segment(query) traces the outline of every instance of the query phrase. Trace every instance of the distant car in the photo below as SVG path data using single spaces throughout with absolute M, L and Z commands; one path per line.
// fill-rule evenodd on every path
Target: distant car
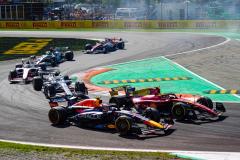
M 172 126 L 172 124 L 168 124 L 163 122 L 157 122 L 141 115 L 135 112 L 123 110 L 116 109 L 115 105 L 107 104 L 101 104 L 101 99 L 87 99 L 76 103 L 70 106 L 65 107 L 61 107 L 57 106 L 51 108 L 48 115 L 50 122 L 54 125 L 60 125 L 68 122 L 73 123 L 79 126 L 92 128 L 99 129 L 115 130 L 121 134 L 119 135 L 138 134 L 136 135 L 149 134 L 159 134 L 160 132 L 166 134 Z
M 30 59 L 26 61 L 24 60 L 22 60 L 22 63 L 18 64 L 15 65 L 15 69 L 14 69 L 9 72 L 8 79 L 10 83 L 24 82 L 25 83 L 31 82 L 33 79 L 33 77 L 38 76 L 40 70 L 41 71 L 45 71 L 46 69 L 46 65 L 43 63 L 36 64 Z
M 107 37 L 104 41 L 98 42 L 94 45 L 90 44 L 86 44 L 85 47 L 85 53 L 87 54 L 91 54 L 104 53 L 104 54 L 115 51 L 119 49 L 124 49 L 125 47 L 125 43 L 121 38 L 119 39 L 111 38 L 113 39 L 108 38 Z
M 42 75 L 43 76 L 37 76 L 33 78 L 33 82 L 32 82 L 34 90 L 39 91 L 43 90 L 43 92 L 46 98 L 49 99 L 55 98 L 56 96 L 65 99 L 63 98 L 67 96 L 70 97 L 75 96 L 83 98 L 83 99 L 88 98 L 87 93 L 88 95 L 88 91 L 84 83 L 85 82 L 75 82 L 74 86 L 73 84 L 72 86 L 72 80 L 67 76 L 63 76 L 58 74 L 60 73 L 54 73 L 56 74 L 51 74 L 46 76 Z
M 74 57 L 74 55 L 73 51 L 70 50 L 69 47 L 57 47 L 55 48 L 50 48 L 50 50 L 45 53 L 47 54 L 45 54 L 40 57 L 36 59 L 36 64 L 44 63 L 48 66 L 53 66 L 53 67 L 67 60 L 68 61 L 72 61 Z
M 119 107 L 134 107 L 140 112 L 146 111 L 146 109 L 152 108 L 156 108 L 159 112 L 161 116 L 169 116 L 176 119 L 181 121 L 186 119 L 197 120 L 205 120 L 214 118 L 220 118 L 221 116 L 226 110 L 222 103 L 217 102 L 214 109 L 214 104 L 210 98 L 206 97 L 188 94 L 160 94 L 160 88 L 153 89 L 155 88 L 148 88 L 149 92 L 145 95 L 140 95 L 135 93 L 140 93 L 140 91 L 135 91 L 135 88 L 128 86 L 124 86 L 126 95 L 117 95 L 116 92 L 118 90 L 112 90 L 116 93 L 110 98 L 109 103 L 115 103 Z

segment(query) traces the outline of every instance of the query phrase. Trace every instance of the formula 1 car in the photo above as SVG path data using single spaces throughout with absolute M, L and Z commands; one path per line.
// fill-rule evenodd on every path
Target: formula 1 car
M 155 108 L 158 110 L 161 116 L 169 116 L 174 118 L 180 121 L 187 119 L 196 120 L 204 120 L 216 118 L 219 118 L 226 110 L 222 103 L 217 102 L 214 104 L 210 98 L 195 95 L 187 94 L 160 94 L 160 88 L 155 88 L 157 89 L 152 88 L 144 89 L 149 91 L 147 95 L 143 96 L 143 95 L 140 96 L 137 94 L 142 92 L 142 90 L 138 91 L 135 91 L 135 88 L 128 86 L 124 86 L 125 90 L 127 94 L 120 96 L 116 95 L 112 95 L 111 99 L 108 101 L 111 103 L 115 103 L 119 107 L 127 107 L 131 106 L 136 108 L 140 113 L 146 110 L 147 107 Z M 114 91 L 116 94 L 116 89 L 115 91 L 113 87 L 112 93 Z M 154 94 L 149 94 L 152 92 Z
M 68 61 L 72 61 L 74 57 L 74 55 L 73 51 L 70 50 L 69 47 L 58 47 L 54 48 L 50 48 L 50 50 L 45 53 L 47 54 L 40 56 L 42 57 L 37 58 L 35 63 L 37 64 L 44 63 L 48 66 L 53 66 L 53 67 L 67 60 Z
M 24 61 L 23 59 L 21 64 L 17 64 L 15 65 L 15 69 L 10 71 L 8 77 L 9 82 L 11 83 L 24 82 L 25 84 L 32 81 L 33 77 L 37 76 L 39 73 L 39 71 L 46 71 L 46 67 L 44 63 L 43 63 L 36 64 L 30 60 Z
M 54 74 L 50 74 L 46 76 L 45 76 L 42 74 L 39 76 L 33 78 L 33 82 L 32 82 L 34 90 L 39 91 L 41 91 L 43 88 L 43 92 L 46 98 L 49 99 L 57 97 L 55 96 L 62 97 L 69 97 L 76 96 L 79 98 L 85 99 L 88 98 L 87 93 L 88 95 L 88 91 L 84 83 L 82 82 L 75 82 L 74 87 L 72 84 L 72 80 L 67 76 L 65 76 L 59 75 L 59 72 L 55 72 Z
M 156 134 L 167 133 L 172 124 L 168 124 L 163 122 L 157 122 L 143 116 L 137 113 L 131 111 L 121 110 L 116 109 L 115 105 L 102 105 L 101 99 L 87 99 L 76 103 L 70 106 L 66 107 L 60 107 L 56 105 L 51 105 L 52 107 L 48 113 L 49 119 L 52 124 L 57 125 L 63 124 L 67 122 L 71 122 L 77 125 L 82 127 L 86 127 L 98 129 L 114 129 L 122 135 L 127 135 L 132 133 L 137 135 L 146 134 Z
M 111 38 L 113 39 L 106 38 L 104 41 L 100 42 L 98 42 L 94 45 L 90 44 L 86 44 L 85 47 L 86 52 L 84 53 L 89 54 L 93 54 L 102 53 L 106 54 L 106 53 L 115 51 L 119 49 L 124 49 L 125 47 L 125 43 L 121 38 L 119 39 Z

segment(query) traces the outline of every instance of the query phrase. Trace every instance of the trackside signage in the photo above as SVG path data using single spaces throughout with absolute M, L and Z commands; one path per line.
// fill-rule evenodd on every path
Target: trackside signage
M 46 22 L 32 22 L 32 27 L 35 28 L 48 28 L 48 23 Z
M 127 21 L 121 20 L 100 20 L 94 21 L 84 20 L 82 20 L 77 21 L 0 21 L 0 28 L 11 29 L 15 28 L 18 29 L 51 29 L 78 28 L 104 28 L 131 29 L 236 29 L 240 28 L 240 20 L 168 20 L 170 21 L 164 20 L 125 20 Z

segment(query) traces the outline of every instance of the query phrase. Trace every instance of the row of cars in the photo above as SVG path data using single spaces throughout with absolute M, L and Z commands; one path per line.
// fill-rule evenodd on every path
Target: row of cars
M 79 126 L 100 129 L 114 130 L 118 132 L 122 135 L 134 134 L 138 135 L 155 134 L 168 134 L 171 132 L 171 128 L 174 124 L 174 120 L 183 121 L 188 120 L 195 121 L 200 120 L 200 121 L 221 119 L 222 115 L 226 110 L 222 103 L 213 103 L 211 99 L 201 96 L 181 94 L 161 94 L 160 88 L 148 88 L 137 90 L 133 87 L 129 86 L 123 86 L 112 88 L 110 92 L 111 97 L 108 103 L 103 103 L 100 98 L 90 98 L 88 95 L 88 90 L 82 81 L 74 82 L 67 76 L 62 76 L 59 70 L 48 67 L 49 66 L 53 67 L 66 60 L 73 60 L 73 52 L 69 50 L 69 47 L 64 49 L 57 49 L 51 50 L 45 55 L 39 58 L 31 57 L 28 60 L 16 65 L 15 70 L 9 72 L 9 80 L 11 83 L 23 81 L 25 83 L 31 81 L 35 91 L 42 91 L 46 98 L 49 102 L 50 108 L 48 116 L 51 123 L 54 125 L 73 124 Z
M 212 100 L 206 97 L 182 94 L 181 95 L 169 94 L 160 94 L 160 88 L 147 88 L 139 90 L 135 90 L 135 88 L 130 86 L 123 86 L 114 88 L 110 91 L 111 97 L 108 103 L 102 103 L 101 98 L 89 98 L 87 95 L 85 84 L 82 82 L 83 90 L 79 91 L 81 96 L 75 95 L 70 97 L 66 95 L 59 97 L 51 97 L 49 103 L 51 108 L 49 112 L 49 119 L 53 125 L 61 125 L 67 123 L 72 123 L 78 126 L 102 129 L 114 129 L 122 135 L 134 134 L 138 135 L 155 134 L 168 134 L 172 132 L 171 128 L 174 124 L 174 119 L 184 122 L 185 120 L 196 121 L 206 121 L 219 120 L 222 118 L 222 114 L 226 111 L 222 103 L 213 103 Z M 66 106 L 60 106 L 59 103 L 65 100 L 68 102 Z M 125 94 L 118 95 L 119 91 L 120 92 Z
M 34 77 L 43 74 L 50 74 L 56 71 L 53 70 L 48 68 L 48 66 L 54 67 L 63 62 L 67 60 L 68 61 L 72 61 L 74 57 L 73 51 L 70 50 L 69 47 L 60 47 L 62 48 L 56 47 L 58 48 L 52 48 L 43 55 L 37 58 L 36 56 L 32 56 L 27 59 L 22 59 L 22 63 L 16 64 L 14 69 L 9 72 L 8 79 L 11 83 L 15 83 L 20 82 L 28 83 L 32 81 Z

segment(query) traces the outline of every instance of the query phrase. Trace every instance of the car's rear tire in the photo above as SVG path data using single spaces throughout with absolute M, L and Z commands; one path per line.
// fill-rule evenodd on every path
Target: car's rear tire
M 118 49 L 124 49 L 125 47 L 125 43 L 123 42 L 119 43 L 118 44 Z
M 180 121 L 184 120 L 186 117 L 186 113 L 187 115 L 186 110 L 187 105 L 183 103 L 179 102 L 179 103 L 174 104 L 172 108 L 172 114 L 173 118 L 174 118 Z
M 79 81 L 75 83 L 75 92 L 78 93 L 79 92 L 84 94 L 88 94 L 88 92 L 84 82 L 79 82 Z
M 37 76 L 38 77 L 34 77 L 32 82 L 34 90 L 39 91 L 41 91 L 43 84 L 43 79 L 41 77 Z
M 124 106 L 121 105 L 121 104 L 120 100 L 116 97 L 111 97 L 109 101 L 110 104 L 115 104 L 118 109 Z
M 197 101 L 197 103 L 199 103 L 209 108 L 209 109 L 213 109 L 213 103 L 211 99 L 207 97 L 200 97 Z
M 126 116 L 121 116 L 117 118 L 115 122 L 116 129 L 119 133 L 119 134 L 123 136 L 129 134 L 131 132 L 132 124 L 132 119 L 130 117 Z
M 159 122 L 160 120 L 160 114 L 158 110 L 154 108 L 148 107 L 145 112 L 145 116 L 150 119 L 156 122 Z
M 54 86 L 55 85 L 48 84 L 50 85 L 45 86 L 44 89 L 44 93 L 46 98 L 51 98 L 55 96 L 56 94 L 56 90 Z
M 68 61 L 72 61 L 74 57 L 74 55 L 72 51 L 69 51 L 65 52 L 65 59 Z
M 85 46 L 85 50 L 91 50 L 92 49 L 92 45 L 90 44 L 86 44 Z
M 65 108 L 61 107 L 55 107 L 51 108 L 48 114 L 49 120 L 53 125 L 58 125 L 62 124 L 66 121 L 67 117 L 67 112 Z

